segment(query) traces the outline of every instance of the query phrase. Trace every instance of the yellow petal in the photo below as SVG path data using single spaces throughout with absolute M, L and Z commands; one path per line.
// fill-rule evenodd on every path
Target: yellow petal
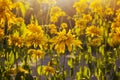
M 64 53 L 65 51 L 65 44 L 66 43 L 62 42 L 59 44 L 60 48 L 60 53 Z
M 82 42 L 79 40 L 74 40 L 73 43 L 75 45 L 82 49 L 82 45 L 81 47 Z

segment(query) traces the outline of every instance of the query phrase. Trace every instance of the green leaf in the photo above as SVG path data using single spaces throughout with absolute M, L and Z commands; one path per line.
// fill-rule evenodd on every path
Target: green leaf
M 11 52 L 9 55 L 9 62 L 10 64 L 14 64 L 15 60 L 14 59 L 14 55 L 12 51 Z
M 70 68 L 73 68 L 73 63 L 72 59 L 69 59 L 68 62 L 68 66 L 70 66 Z
M 83 75 L 88 78 L 90 78 L 90 71 L 88 67 L 84 66 L 84 74 Z
M 22 13 L 23 18 L 24 17 L 26 12 L 29 7 L 29 5 L 27 4 L 25 4 L 21 2 L 18 4 L 20 5 L 20 9 Z
M 39 75 L 43 75 L 45 72 L 43 70 L 44 66 L 38 66 L 37 69 L 37 71 Z
M 104 48 L 105 46 L 104 45 L 100 46 L 99 51 L 104 57 L 104 50 L 105 52 Z
M 88 48 L 88 53 L 92 53 L 91 46 L 87 46 Z

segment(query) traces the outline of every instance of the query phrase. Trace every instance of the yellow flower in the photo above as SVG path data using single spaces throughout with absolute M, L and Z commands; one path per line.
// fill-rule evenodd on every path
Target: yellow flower
M 87 21 L 88 22 L 92 20 L 92 16 L 89 14 L 83 16 L 83 20 Z
M 57 29 L 55 24 L 49 24 L 50 34 L 57 34 Z
M 73 6 L 73 8 L 77 9 L 76 10 L 76 12 L 84 12 L 88 6 L 87 2 L 84 0 L 79 0 L 79 2 L 75 2 Z
M 117 5 L 120 5 L 120 0 L 117 0 Z
M 66 46 L 65 48 L 66 45 L 68 49 L 68 51 L 70 51 L 71 53 L 73 45 L 77 46 L 81 48 L 82 48 L 81 46 L 82 42 L 79 40 L 75 39 L 75 36 L 71 34 L 71 30 L 69 30 L 69 31 L 66 35 L 66 31 L 64 28 L 62 31 L 57 34 L 58 35 L 54 37 L 51 39 L 52 45 L 51 43 L 51 48 L 52 50 L 53 46 L 55 46 L 54 49 L 59 53 L 64 53 L 65 51 Z
M 61 7 L 55 6 L 51 8 L 50 11 L 50 16 L 54 16 L 55 14 L 55 16 L 59 14 L 59 12 L 62 12 L 62 9 L 60 8 Z
M 100 38 L 96 38 L 92 39 L 92 41 L 90 43 L 90 45 L 95 46 L 100 46 L 101 44 L 102 39 Z
M 118 22 L 113 22 L 111 26 L 112 30 L 117 30 L 115 29 L 120 28 L 120 22 L 116 21 Z
M 110 36 L 111 38 L 110 45 L 112 46 L 116 45 L 120 45 L 120 32 L 116 32 L 118 33 L 114 33 Z
M 86 31 L 86 35 L 88 36 L 95 37 L 93 36 L 98 36 L 98 37 L 102 36 L 102 29 L 98 27 L 94 26 L 89 26 L 91 27 L 87 27 Z
M 50 22 L 54 22 L 52 23 L 58 22 L 58 17 L 54 16 L 51 16 L 50 18 Z
M 7 20 L 13 17 L 13 13 L 11 11 L 13 7 L 13 2 L 12 4 L 11 0 L 0 0 L 0 18 L 2 18 L 6 19 L 7 17 Z
M 47 73 L 54 75 L 55 73 L 55 69 L 53 67 L 49 66 L 44 66 L 44 70 L 46 74 Z
M 115 21 L 120 21 L 120 13 L 116 15 L 118 16 L 115 18 Z
M 32 54 L 32 57 L 36 59 L 38 59 L 39 56 L 41 59 L 43 58 L 45 53 L 43 52 L 45 51 L 39 50 L 31 49 L 27 52 L 30 54 Z
M 56 25 L 54 24 L 50 24 L 48 25 L 49 29 L 54 29 L 52 28 L 56 29 Z
M 106 8 L 105 13 L 107 15 L 113 15 L 113 10 L 110 8 Z
M 86 21 L 83 19 L 77 19 L 75 22 L 75 26 L 77 27 L 81 27 L 80 28 L 86 25 Z
M 39 33 L 31 33 L 33 34 L 28 35 L 30 34 L 26 35 L 25 39 L 26 37 L 25 41 L 26 39 L 25 43 L 26 41 L 26 46 L 29 47 L 33 45 L 34 45 L 34 47 L 40 46 L 38 47 L 42 48 L 43 48 L 43 47 L 47 41 L 47 40 L 44 34 L 39 34 L 41 33 L 37 34 Z
M 21 36 L 17 35 L 11 35 L 8 40 L 8 44 L 11 45 L 13 45 L 17 47 L 22 47 L 23 45 L 23 40 Z
M 93 2 L 91 2 L 89 8 L 90 6 L 90 9 L 94 12 L 102 12 L 103 7 L 102 6 L 102 1 L 100 0 L 93 0 Z
M 50 22 L 54 22 L 53 23 L 57 22 L 59 17 L 61 16 L 65 16 L 66 15 L 64 11 L 63 12 L 61 8 L 57 6 L 53 6 L 50 10 Z
M 42 30 L 41 26 L 34 24 L 29 24 L 27 27 L 30 32 L 35 33 L 43 34 L 43 30 Z
M 67 23 L 62 23 L 61 25 L 62 29 L 66 29 L 68 27 Z
M 116 13 L 116 16 L 120 14 L 120 9 L 117 9 L 115 15 Z

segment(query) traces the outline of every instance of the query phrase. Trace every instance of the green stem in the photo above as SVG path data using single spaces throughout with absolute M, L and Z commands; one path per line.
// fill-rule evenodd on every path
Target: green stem
M 63 63 L 63 80 L 65 80 L 65 73 L 64 75 L 65 67 L 65 59 L 66 55 L 64 53 L 64 55 L 63 58 L 64 56 Z
M 42 62 L 43 60 L 41 58 L 40 63 L 41 69 L 40 70 L 40 74 L 42 74 Z M 42 80 L 42 77 L 40 77 L 40 80 Z
M 14 62 L 15 60 L 16 68 L 16 69 L 18 73 L 18 63 L 16 55 L 16 53 L 13 49 L 14 57 Z
M 38 76 L 37 69 L 38 66 L 37 63 L 38 65 L 37 58 L 36 56 L 36 80 L 38 80 Z

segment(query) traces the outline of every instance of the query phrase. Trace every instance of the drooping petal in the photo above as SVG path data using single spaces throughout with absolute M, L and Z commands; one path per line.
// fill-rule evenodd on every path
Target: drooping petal
M 62 41 L 59 45 L 60 49 L 60 53 L 64 53 L 65 51 L 65 43 L 63 42 Z
M 81 47 L 82 42 L 79 40 L 74 40 L 73 43 L 75 45 L 82 49 L 82 45 Z

